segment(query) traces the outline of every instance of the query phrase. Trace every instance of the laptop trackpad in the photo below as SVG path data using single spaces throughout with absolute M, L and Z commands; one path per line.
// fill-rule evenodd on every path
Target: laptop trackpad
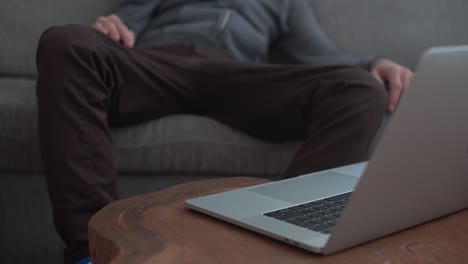
M 308 175 L 294 178 L 267 185 L 256 187 L 254 187 L 248 190 L 264 195 L 295 204 L 323 198 L 354 190 L 355 186 L 359 180 L 359 178 L 329 171 L 326 172 Z

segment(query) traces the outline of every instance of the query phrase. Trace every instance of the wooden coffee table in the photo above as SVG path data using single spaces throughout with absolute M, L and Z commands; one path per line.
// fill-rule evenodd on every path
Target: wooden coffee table
M 183 202 L 188 198 L 266 182 L 264 179 L 238 177 L 198 181 L 176 186 L 154 193 L 138 196 L 113 203 L 103 209 L 92 218 L 89 225 L 89 237 L 93 264 L 144 264 L 224 263 L 266 263 L 270 264 L 299 263 L 449 263 L 468 263 L 468 209 L 390 236 L 364 244 L 330 256 L 321 256 L 298 249 L 283 243 L 196 212 L 186 208 Z

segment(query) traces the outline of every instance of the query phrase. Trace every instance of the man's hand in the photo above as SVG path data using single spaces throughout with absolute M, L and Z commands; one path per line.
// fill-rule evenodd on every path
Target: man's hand
M 380 58 L 375 60 L 372 64 L 371 72 L 374 77 L 383 84 L 388 81 L 389 87 L 389 100 L 387 108 L 388 112 L 393 112 L 397 105 L 403 92 L 407 89 L 413 76 L 413 72 L 411 70 L 392 61 L 387 59 Z
M 108 16 L 101 16 L 96 19 L 92 26 L 95 29 L 108 36 L 116 42 L 121 42 L 125 47 L 132 48 L 135 42 L 135 35 L 133 31 L 129 30 L 125 24 L 121 20 L 117 15 L 113 14 Z

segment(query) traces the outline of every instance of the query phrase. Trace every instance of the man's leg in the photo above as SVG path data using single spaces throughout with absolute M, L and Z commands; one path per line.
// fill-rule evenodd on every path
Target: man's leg
M 172 70 L 179 55 L 173 55 L 174 51 L 187 52 L 190 56 L 190 50 L 183 47 L 177 47 L 163 51 L 151 50 L 126 49 L 89 27 L 74 25 L 51 28 L 43 34 L 40 40 L 37 55 L 37 63 L 39 75 L 37 86 L 39 121 L 39 135 L 42 155 L 45 166 L 48 188 L 54 215 L 54 223 L 60 235 L 66 244 L 65 263 L 72 263 L 84 257 L 89 256 L 87 240 L 87 224 L 91 216 L 105 205 L 117 199 L 116 175 L 112 153 L 109 125 L 127 125 L 157 118 L 165 115 L 190 111 L 191 93 L 181 74 Z
M 311 172 L 353 163 L 365 160 L 370 144 L 380 125 L 385 109 L 387 97 L 385 89 L 367 72 L 358 68 L 346 66 L 337 66 L 318 68 L 312 68 L 305 66 L 286 66 L 219 63 L 203 63 L 198 75 L 198 104 L 200 113 L 217 119 L 233 127 L 247 132 L 254 136 L 275 141 L 294 140 L 304 140 L 303 144 L 294 157 L 284 177 L 291 177 Z

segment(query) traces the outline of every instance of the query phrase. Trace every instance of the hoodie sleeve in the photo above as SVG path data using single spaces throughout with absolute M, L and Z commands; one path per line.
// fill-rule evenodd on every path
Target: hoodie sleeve
M 337 48 L 321 29 L 316 19 L 310 4 L 304 0 L 291 0 L 289 6 L 288 12 L 284 19 L 286 19 L 285 28 L 281 34 L 277 45 L 283 56 L 289 63 L 306 64 L 315 66 L 336 65 L 354 65 L 369 70 L 374 57 L 370 56 L 359 58 L 353 57 L 346 54 Z
M 155 11 L 158 7 L 162 0 L 125 0 L 120 3 L 115 12 L 121 19 L 124 23 L 130 30 L 134 31 L 135 35 L 137 36 L 141 33 Z

